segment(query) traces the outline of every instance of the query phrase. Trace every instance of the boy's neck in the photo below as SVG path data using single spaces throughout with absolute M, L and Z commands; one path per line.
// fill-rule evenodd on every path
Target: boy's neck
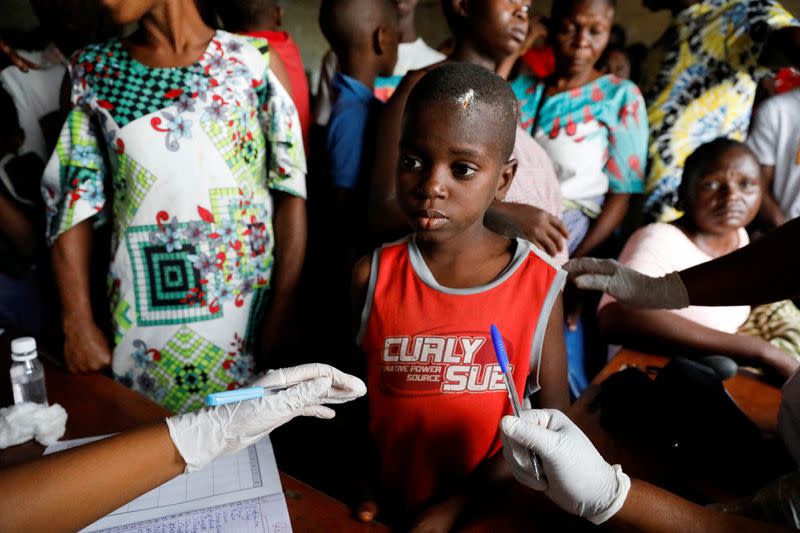
M 241 28 L 233 30 L 236 33 L 244 33 L 269 32 L 280 31 L 280 27 L 275 19 L 267 15 L 262 16 L 251 21 L 245 26 Z
M 494 73 L 501 62 L 489 56 L 481 51 L 469 41 L 462 39 L 457 39 L 453 51 L 448 58 L 452 61 L 470 63 L 485 67 Z
M 399 20 L 398 31 L 399 43 L 410 43 L 416 41 L 418 37 L 416 30 L 415 23 L 414 12 L 412 11 L 409 15 Z
M 350 52 L 340 55 L 337 52 L 337 57 L 339 61 L 339 71 L 346 75 L 356 79 L 370 89 L 373 90 L 375 85 L 375 81 L 379 74 L 379 67 L 374 57 L 364 57 L 364 54 L 356 52 Z

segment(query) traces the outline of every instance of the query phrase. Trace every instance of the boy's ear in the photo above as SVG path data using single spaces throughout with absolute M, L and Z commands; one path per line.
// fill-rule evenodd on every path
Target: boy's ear
M 392 28 L 387 25 L 382 25 L 376 29 L 373 35 L 373 47 L 376 55 L 381 56 L 385 55 L 388 51 L 390 46 L 392 46 L 391 37 Z
M 501 172 L 500 178 L 495 196 L 495 200 L 500 201 L 504 200 L 513 181 L 519 164 L 515 158 L 511 158 L 504 166 Z

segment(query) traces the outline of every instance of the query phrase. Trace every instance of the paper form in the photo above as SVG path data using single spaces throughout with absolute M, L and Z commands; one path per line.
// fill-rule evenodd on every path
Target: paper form
M 83 531 L 146 532 L 172 532 L 217 531 L 249 533 L 254 532 L 285 533 L 292 531 L 270 440 L 266 438 L 234 455 L 217 459 L 201 471 L 180 475 L 123 506 L 88 527 Z M 59 442 L 47 448 L 44 454 L 50 454 L 107 437 L 107 436 Z

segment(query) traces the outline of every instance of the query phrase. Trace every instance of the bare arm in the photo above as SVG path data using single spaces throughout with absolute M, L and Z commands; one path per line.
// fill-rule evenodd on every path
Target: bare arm
M 274 255 L 275 260 L 272 272 L 270 302 L 263 321 L 260 343 L 260 360 L 256 366 L 266 368 L 270 352 L 276 349 L 285 338 L 287 329 L 291 326 L 291 319 L 293 315 L 293 305 L 306 253 L 307 237 L 306 203 L 303 198 L 280 192 L 274 192 L 275 212 L 273 218 L 273 225 L 275 237 Z
M 36 461 L 0 470 L 0 515 L 7 531 L 75 531 L 102 517 L 129 501 L 176 476 L 183 472 L 185 464 L 170 438 L 167 426 L 162 423 L 122 434 L 95 443 L 45 457 Z
M 591 255 L 596 249 L 606 242 L 616 228 L 620 226 L 627 212 L 630 201 L 630 194 L 623 194 L 609 193 L 604 204 L 600 214 L 590 227 L 586 236 L 572 255 L 573 258 L 577 258 Z
M 24 211 L 20 209 L 10 200 L 4 196 L 0 194 L 0 232 L 4 235 L 12 242 L 18 253 L 26 258 L 32 258 L 36 252 L 36 245 L 38 241 L 35 234 L 34 225 L 26 215 Z
M 536 407 L 558 409 L 564 411 L 569 408 L 570 402 L 567 374 L 567 360 L 563 326 L 564 322 L 562 297 L 560 294 L 553 306 L 548 322 L 542 352 L 540 367 L 540 390 L 535 398 Z
M 484 223 L 488 228 L 497 233 L 511 238 L 521 237 L 535 244 L 551 256 L 557 255 L 566 245 L 565 239 L 569 237 L 568 230 L 561 220 L 539 208 L 523 204 L 501 202 L 495 201 L 485 215 Z
M 744 305 L 757 305 L 800 296 L 800 278 L 797 274 L 800 263 L 800 218 L 790 221 L 757 241 L 728 255 L 683 271 L 679 274 L 685 286 L 692 305 L 719 306 Z
M 749 365 L 766 366 L 776 369 L 783 377 L 788 377 L 797 367 L 794 359 L 762 339 L 745 335 L 732 334 L 709 328 L 669 311 L 636 309 L 614 301 L 602 308 L 598 314 L 598 322 L 600 329 L 611 342 L 648 351 L 655 351 L 668 354 L 703 355 L 721 354 L 729 356 L 741 364 Z
M 370 191 L 368 214 L 369 226 L 373 232 L 381 232 L 407 229 L 407 225 L 396 199 L 396 179 L 403 112 L 408 97 L 415 84 L 428 71 L 422 70 L 408 73 L 384 107 L 378 122 L 376 143 Z
M 270 53 L 270 69 L 290 96 L 292 96 L 292 92 L 291 81 L 285 66 L 279 55 L 276 53 Z
M 737 515 L 720 513 L 684 499 L 674 494 L 639 480 L 634 479 L 623 507 L 607 523 L 611 528 L 629 531 L 644 531 L 655 533 L 680 531 L 688 533 L 695 532 L 710 533 L 735 531 L 740 532 L 751 532 L 786 531 L 786 529 L 777 525 L 754 521 Z
M 761 182 L 762 188 L 762 202 L 759 214 L 760 220 L 770 228 L 780 227 L 788 220 L 774 196 L 772 190 L 772 186 L 774 179 L 775 167 L 772 165 L 762 165 L 762 178 Z
M 91 304 L 91 295 L 89 277 L 92 246 L 92 224 L 90 220 L 86 220 L 66 231 L 58 237 L 52 248 L 52 261 L 62 306 L 62 325 L 65 336 L 64 351 L 64 358 L 70 372 L 85 372 L 99 370 L 111 364 L 111 353 L 107 340 L 94 321 Z

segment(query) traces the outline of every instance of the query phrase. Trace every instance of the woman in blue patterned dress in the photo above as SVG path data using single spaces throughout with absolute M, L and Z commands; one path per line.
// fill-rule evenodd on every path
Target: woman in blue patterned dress
M 182 412 L 198 407 L 207 393 L 237 387 L 248 381 L 257 365 L 253 353 L 264 354 L 283 327 L 282 320 L 297 282 L 305 249 L 305 161 L 297 114 L 289 96 L 269 69 L 268 42 L 211 30 L 201 19 L 194 0 L 103 0 L 103 4 L 117 24 L 138 23 L 139 29 L 128 37 L 90 46 L 73 55 L 70 67 L 72 108 L 44 175 L 43 192 L 48 209 L 48 235 L 64 310 L 65 360 L 72 371 L 98 370 L 111 363 L 114 377 L 172 410 Z M 109 300 L 114 339 L 113 355 L 92 314 L 89 302 L 89 260 L 95 226 L 111 224 L 111 262 L 109 270 Z
M 621 223 L 628 209 L 630 195 L 644 192 L 644 169 L 648 138 L 646 110 L 639 89 L 632 83 L 612 75 L 604 75 L 593 67 L 607 46 L 616 6 L 613 0 L 565 0 L 554 3 L 551 21 L 551 32 L 556 60 L 556 73 L 541 81 L 523 74 L 511 84 L 521 103 L 521 124 L 547 152 L 554 164 L 565 200 L 564 218 L 570 233 L 568 244 L 570 256 L 577 257 L 588 255 L 602 245 Z

